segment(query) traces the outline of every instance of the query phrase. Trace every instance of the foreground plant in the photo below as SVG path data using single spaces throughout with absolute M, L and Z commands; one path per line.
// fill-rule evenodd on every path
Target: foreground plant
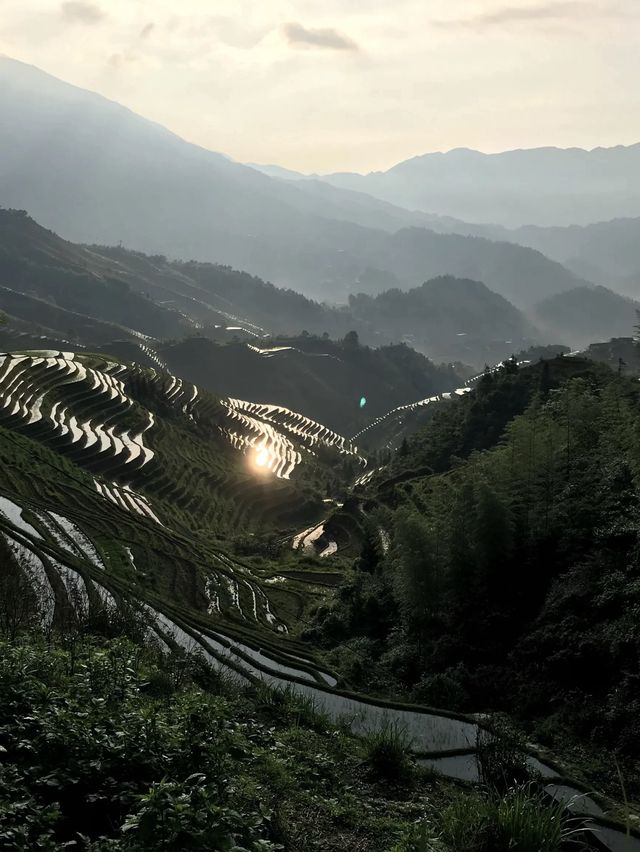
M 377 777 L 395 781 L 406 781 L 412 776 L 412 766 L 409 755 L 410 741 L 405 729 L 396 722 L 387 722 L 381 728 L 366 735 L 364 741 L 366 756 L 366 761 L 372 773 Z
M 442 814 L 442 839 L 449 847 L 457 852 L 559 852 L 571 843 L 576 850 L 585 847 L 580 838 L 583 826 L 579 821 L 569 816 L 565 805 L 560 802 L 550 801 L 535 785 L 528 784 L 510 789 L 504 796 L 475 794 L 457 797 Z

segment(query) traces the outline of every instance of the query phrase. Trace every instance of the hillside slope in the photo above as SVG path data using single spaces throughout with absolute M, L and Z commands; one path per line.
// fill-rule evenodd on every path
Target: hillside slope
M 85 249 L 63 240 L 53 233 L 41 227 L 23 211 L 0 209 L 0 285 L 3 289 L 1 305 L 5 311 L 44 326 L 69 331 L 78 321 L 72 316 L 89 317 L 96 323 L 119 326 L 124 333 L 162 337 L 181 335 L 195 325 L 175 310 L 156 304 L 143 296 L 140 287 L 136 293 L 123 278 L 113 273 L 109 262 Z
M 444 276 L 427 281 L 420 287 L 404 292 L 396 289 L 383 292 L 374 298 L 361 294 L 350 297 L 350 308 L 354 317 L 371 325 L 394 339 L 403 339 L 420 351 L 430 352 L 438 360 L 457 360 L 472 364 L 494 363 L 511 354 L 527 347 L 533 339 L 541 340 L 541 335 L 516 307 L 480 282 Z
M 365 736 L 366 761 L 386 778 L 423 783 L 421 768 L 469 781 L 481 780 L 481 741 L 492 732 L 473 717 L 359 695 L 348 688 L 355 671 L 334 673 L 295 630 L 327 598 L 328 577 L 341 578 L 333 569 L 320 570 L 316 558 L 278 551 L 269 560 L 258 554 L 259 530 L 297 521 L 315 508 L 319 488 L 342 483 L 337 473 L 341 457 L 357 467 L 359 459 L 350 444 L 320 425 L 275 407 L 214 398 L 172 377 L 94 355 L 36 352 L 3 357 L 0 367 L 0 544 L 3 590 L 21 588 L 32 609 L 17 608 L 6 594 L 0 600 L 1 627 L 5 615 L 32 620 L 47 632 L 47 659 L 66 670 L 70 678 L 47 677 L 48 749 L 21 749 L 20 768 L 27 753 L 47 765 L 47 778 L 58 778 L 60 749 L 50 747 L 64 729 L 66 745 L 87 740 L 65 762 L 83 782 L 93 813 L 116 801 L 131 806 L 128 796 L 101 795 L 104 761 L 108 760 L 108 785 L 123 768 L 109 744 L 117 741 L 119 757 L 128 752 L 130 739 L 97 733 L 108 719 L 109 732 L 122 729 L 124 705 L 137 750 L 146 735 L 135 720 L 150 691 L 160 690 L 156 724 L 170 712 L 185 724 L 156 727 L 144 749 L 147 770 L 151 771 L 152 753 L 169 729 L 181 753 L 182 768 L 200 770 L 207 749 L 201 739 L 189 755 L 181 747 L 203 719 L 204 697 L 179 700 L 182 715 L 167 689 L 174 670 L 183 685 L 195 671 L 203 690 L 232 695 L 251 717 L 249 727 L 220 715 L 226 705 L 216 698 L 218 757 L 236 755 L 245 731 L 254 760 L 263 736 L 254 719 L 289 707 L 298 725 L 323 726 L 349 718 L 353 733 Z M 41 708 L 37 700 L 42 641 L 21 637 L 20 651 L 3 645 L 2 697 L 22 689 L 21 742 L 39 742 Z M 541 795 L 562 798 L 573 782 L 534 750 L 521 752 Z M 96 635 L 130 635 L 169 654 L 166 675 L 147 669 L 148 681 L 138 687 L 142 654 L 123 642 L 101 645 Z M 397 750 L 399 765 L 376 757 L 379 742 L 385 747 L 389 720 L 408 734 Z M 24 831 L 40 824 L 35 815 L 43 788 L 23 777 L 19 800 L 35 809 Z M 11 702 L 2 739 L 5 758 L 15 763 L 16 704 Z M 252 556 L 242 559 L 229 546 L 239 530 L 248 530 Z M 593 798 L 584 796 L 574 812 L 605 814 Z M 600 819 L 597 835 L 619 842 L 622 832 Z M 141 757 L 128 767 L 126 790 L 137 789 Z M 90 713 L 78 715 L 78 698 L 90 696 L 97 702 Z M 260 783 L 278 784 L 273 755 Z M 103 699 L 101 684 L 120 697 L 113 709 Z M 20 661 L 32 661 L 19 679 L 7 671 Z M 51 725 L 63 705 L 70 716 L 61 729 Z M 65 790 L 64 808 L 72 792 L 66 777 L 56 781 L 56 791 Z M 163 772 L 179 770 L 163 747 Z M 48 814 L 49 824 L 58 826 L 59 809 Z M 324 811 L 324 792 L 312 808 Z M 93 756 L 89 780 L 84 759 Z M 358 747 L 350 739 L 347 752 L 355 755 Z M 116 832 L 117 820 L 100 831 Z M 402 776 L 385 775 L 401 765 Z M 92 835 L 99 829 L 93 824 L 83 828 Z M 2 802 L 13 801 L 13 786 Z M 318 768 L 318 741 L 312 764 Z
M 513 361 L 482 377 L 474 389 L 455 404 L 439 408 L 425 429 L 407 441 L 393 461 L 358 488 L 358 506 L 366 506 L 367 520 L 351 505 L 352 529 L 361 528 L 362 552 L 355 577 L 337 592 L 331 608 L 320 611 L 306 638 L 334 651 L 331 657 L 375 689 L 461 710 L 473 706 L 518 717 L 532 737 L 538 737 L 576 763 L 589 787 L 619 789 L 617 770 L 609 771 L 613 751 L 635 798 L 640 790 L 637 768 L 637 626 L 633 616 L 639 601 L 638 445 L 640 406 L 638 382 L 584 358 L 563 357 L 519 369 Z
M 235 395 L 258 402 L 268 401 L 294 409 L 324 423 L 342 434 L 351 434 L 390 408 L 457 386 L 462 381 L 452 368 L 433 364 L 423 356 L 405 346 L 389 346 L 370 350 L 348 340 L 340 343 L 302 336 L 302 338 L 274 338 L 254 344 L 233 344 L 221 346 L 202 338 L 193 338 L 174 345 L 160 348 L 159 354 L 173 372 L 222 396 Z
M 546 329 L 552 335 L 562 334 L 564 339 L 575 347 L 583 347 L 596 340 L 608 340 L 609 338 L 630 336 L 637 319 L 637 313 L 640 309 L 640 302 L 622 296 L 602 286 L 596 287 L 580 287 L 546 299 L 535 306 L 533 314 L 540 327 Z
M 432 294 L 430 298 L 396 297 L 392 316 L 366 307 L 373 303 L 365 298 L 352 299 L 349 308 L 332 307 L 315 302 L 294 291 L 282 289 L 249 274 L 216 264 L 171 261 L 160 255 L 149 256 L 117 247 L 81 246 L 68 242 L 42 227 L 21 211 L 0 211 L 0 309 L 14 319 L 90 347 L 120 339 L 134 342 L 145 334 L 158 338 L 178 339 L 195 334 L 221 341 L 231 340 L 235 334 L 258 343 L 261 337 L 305 332 L 342 339 L 350 331 L 356 331 L 365 343 L 380 346 L 412 338 L 417 349 L 439 360 L 468 360 L 475 364 L 498 360 L 521 348 L 520 339 L 536 334 L 504 299 L 480 284 L 470 286 L 449 276 L 419 292 Z M 437 254 L 425 256 L 424 268 L 469 267 L 462 255 L 455 258 L 455 245 L 451 244 L 446 255 L 453 260 L 438 260 Z M 407 255 L 399 249 L 406 241 L 414 242 L 417 234 L 400 232 L 392 238 L 399 263 L 407 263 Z M 383 274 L 364 276 L 371 289 L 378 292 L 387 280 Z M 525 287 L 532 278 L 517 278 Z M 468 342 L 459 336 L 463 330 L 468 336 Z M 326 342 L 325 349 L 329 353 L 333 344 Z

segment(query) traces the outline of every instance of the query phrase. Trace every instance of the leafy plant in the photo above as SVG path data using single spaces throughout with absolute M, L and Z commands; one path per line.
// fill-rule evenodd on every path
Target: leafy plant
M 435 852 L 433 831 L 430 825 L 425 821 L 421 821 L 417 823 L 409 826 L 403 831 L 399 842 L 392 847 L 391 852 Z
M 495 812 L 495 832 L 497 847 L 496 852 L 511 850 L 515 852 L 559 852 L 565 842 L 572 841 L 579 843 L 578 838 L 581 828 L 578 821 L 568 817 L 565 803 L 557 801 L 550 802 L 531 785 L 514 788 L 498 802 Z
M 263 828 L 263 818 L 257 814 L 241 814 L 220 804 L 217 787 L 206 783 L 206 776 L 194 773 L 181 783 L 164 780 L 152 786 L 147 794 L 141 795 L 139 809 L 129 817 L 123 826 L 124 848 L 133 852 L 160 852 L 160 850 L 190 852 L 237 852 L 241 849 L 247 852 L 267 852 L 279 848 L 259 836 Z
M 476 740 L 476 753 L 480 779 L 486 787 L 502 792 L 510 789 L 515 785 L 526 783 L 531 777 L 525 746 L 520 735 L 509 722 L 500 717 L 493 717 L 490 730 L 479 728 Z

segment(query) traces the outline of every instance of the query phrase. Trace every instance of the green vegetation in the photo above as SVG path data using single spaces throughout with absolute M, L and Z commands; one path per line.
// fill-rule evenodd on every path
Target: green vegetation
M 499 374 L 484 376 L 476 393 L 436 415 L 423 433 L 416 436 L 387 472 L 374 479 L 368 495 L 373 505 L 384 505 L 392 547 L 375 561 L 361 560 L 330 606 L 321 608 L 305 638 L 331 650 L 328 658 L 358 687 L 455 710 L 502 711 L 515 716 L 533 735 L 583 768 L 586 778 L 620 792 L 615 770 L 598 757 L 608 748 L 618 757 L 627 783 L 637 795 L 639 779 L 633 767 L 638 757 L 640 707 L 635 684 L 639 675 L 637 606 L 639 592 L 640 395 L 637 383 L 587 361 L 562 358 L 521 370 L 509 363 Z
M 477 391 L 439 411 L 425 432 L 406 442 L 387 468 L 350 496 L 324 527 L 343 552 L 329 560 L 291 550 L 292 533 L 331 511 L 320 496 L 329 485 L 336 495 L 349 474 L 330 442 L 320 449 L 267 410 L 274 448 L 290 434 L 303 459 L 289 481 L 257 473 L 229 443 L 229 418 L 238 443 L 260 407 L 238 408 L 234 419 L 222 402 L 164 374 L 94 356 L 30 356 L 3 360 L 0 384 L 7 400 L 0 429 L 0 567 L 8 699 L 15 711 L 6 730 L 9 840 L 54 849 L 67 842 L 89 849 L 203 848 L 211 836 L 223 848 L 307 850 L 455 849 L 444 814 L 452 799 L 451 784 L 434 778 L 440 758 L 480 763 L 479 816 L 461 827 L 480 851 L 555 842 L 518 726 L 610 793 L 618 781 L 595 763 L 606 747 L 615 750 L 632 801 L 639 783 L 627 758 L 636 754 L 635 633 L 638 444 L 636 383 L 592 362 L 564 357 L 520 370 L 513 361 L 481 379 Z M 412 727 L 403 727 L 400 706 L 366 716 L 376 706 L 348 693 L 351 689 L 452 710 L 510 713 L 516 723 L 481 730 L 469 720 L 436 713 L 406 714 Z M 80 433 L 88 422 L 109 429 L 104 447 Z M 142 435 L 147 454 L 131 454 L 125 434 Z M 362 740 L 333 724 L 342 709 Z M 77 822 L 78 798 L 88 797 L 86 815 Z M 162 658 L 144 643 L 159 641 L 167 653 Z M 159 742 L 136 752 L 158 730 Z M 39 419 L 28 416 L 37 396 Z
M 164 656 L 127 638 L 126 632 L 108 639 L 95 632 L 57 634 L 48 638 L 24 631 L 16 641 L 0 641 L 0 846 L 8 852 L 73 849 L 101 852 L 160 850 L 202 850 L 260 852 L 339 852 L 346 849 L 366 852 L 445 852 L 514 850 L 555 852 L 561 848 L 556 840 L 569 834 L 570 824 L 559 806 L 549 806 L 533 788 L 516 788 L 501 796 L 489 791 L 472 793 L 416 771 L 389 778 L 387 758 L 384 773 L 371 772 L 372 742 L 359 741 L 286 693 L 272 693 L 264 687 L 240 689 L 215 675 L 198 655 Z M 383 752 L 402 746 L 398 731 L 385 733 Z
M 406 781 L 411 777 L 412 769 L 409 757 L 410 740 L 403 728 L 396 722 L 387 722 L 380 730 L 372 732 L 365 737 L 366 760 L 371 770 L 376 776 L 394 781 Z
M 533 787 L 522 786 L 510 789 L 503 798 L 492 795 L 473 794 L 455 797 L 442 814 L 443 831 L 442 838 L 452 848 L 460 852 L 543 852 L 561 852 L 570 840 L 574 849 L 585 848 L 578 838 L 579 828 L 575 820 L 568 817 L 562 804 L 552 804 Z

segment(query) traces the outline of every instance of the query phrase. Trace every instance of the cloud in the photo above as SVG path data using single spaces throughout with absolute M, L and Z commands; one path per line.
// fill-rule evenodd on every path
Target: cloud
M 359 50 L 357 43 L 347 36 L 332 28 L 307 28 L 297 22 L 291 22 L 284 25 L 283 32 L 289 44 L 296 46 L 314 47 L 324 49 L 355 51 Z
M 149 22 L 142 28 L 139 34 L 139 40 L 143 40 L 149 37 L 155 28 L 155 23 Z
M 600 14 L 603 10 L 592 3 L 576 1 L 572 2 L 551 2 L 525 6 L 504 6 L 472 17 L 435 21 L 435 25 L 442 28 L 462 28 L 481 29 L 510 24 L 538 22 L 571 22 L 578 21 L 586 15 Z
M 130 50 L 119 52 L 110 55 L 107 60 L 107 66 L 113 70 L 120 70 L 130 65 L 139 61 L 139 56 Z
M 97 23 L 105 17 L 105 14 L 100 7 L 90 2 L 85 2 L 85 0 L 67 0 L 61 4 L 61 10 L 63 17 L 75 21 L 86 24 L 93 24 Z

